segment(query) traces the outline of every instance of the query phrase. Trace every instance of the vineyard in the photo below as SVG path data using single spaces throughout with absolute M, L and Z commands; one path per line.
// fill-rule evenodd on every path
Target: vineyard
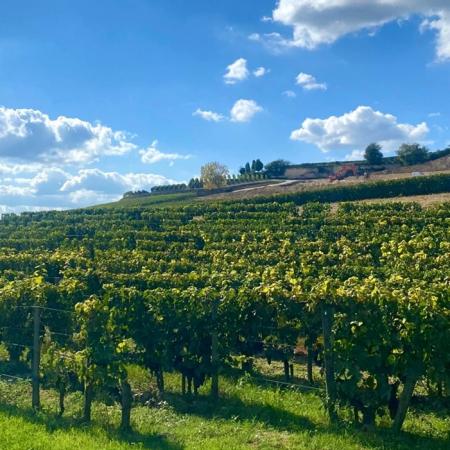
M 352 427 L 370 432 L 379 428 L 399 434 L 416 403 L 433 404 L 439 414 L 448 413 L 450 388 L 450 203 L 424 208 L 412 203 L 370 205 L 342 204 L 332 210 L 329 204 L 309 203 L 299 206 L 286 197 L 283 202 L 197 203 L 169 207 L 133 206 L 3 216 L 0 225 L 0 376 L 9 387 L 31 382 L 29 405 L 40 411 L 42 393 L 53 392 L 60 416 L 66 414 L 66 399 L 78 392 L 82 399 L 81 421 L 90 422 L 97 402 L 120 405 L 120 429 L 128 433 L 135 426 L 134 411 L 142 406 L 164 402 L 169 385 L 191 402 L 206 396 L 214 407 L 240 379 L 266 381 L 281 398 L 291 389 L 323 401 L 324 413 L 331 424 L 352 423 Z M 132 374 L 145 372 L 155 384 L 154 392 L 136 388 Z M 262 377 L 257 366 L 263 361 L 282 370 L 279 377 Z M 0 403 L 11 402 L 1 388 Z M 304 378 L 296 374 L 304 366 Z

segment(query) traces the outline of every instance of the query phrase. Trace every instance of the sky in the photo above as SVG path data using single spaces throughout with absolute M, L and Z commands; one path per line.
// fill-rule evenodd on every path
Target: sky
M 435 151 L 450 145 L 450 0 L 441 0 L 85 0 L 2 0 L 0 4 L 0 212 L 73 208 L 116 200 L 129 190 L 148 189 L 155 185 L 184 182 L 199 175 L 201 165 L 212 160 L 226 164 L 233 174 L 247 161 L 259 158 L 265 163 L 281 157 L 294 163 L 360 158 L 365 147 L 372 142 L 380 142 L 386 155 L 392 155 L 402 142 L 419 142 Z

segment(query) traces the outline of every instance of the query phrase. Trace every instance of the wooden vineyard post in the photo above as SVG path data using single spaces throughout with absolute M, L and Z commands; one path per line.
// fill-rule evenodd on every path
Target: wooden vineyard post
M 122 406 L 121 419 L 121 423 L 120 427 L 122 431 L 129 432 L 131 431 L 131 420 L 132 398 L 132 393 L 131 386 L 126 378 L 121 381 L 121 402 Z
M 329 305 L 324 305 L 322 315 L 322 323 L 324 342 L 324 359 L 325 373 L 326 395 L 326 408 L 331 422 L 335 422 L 336 418 L 335 404 L 336 398 L 336 392 L 334 368 L 333 347 L 332 333 L 333 317 L 333 307 Z
M 414 373 L 408 373 L 404 385 L 403 390 L 400 396 L 398 408 L 396 414 L 394 418 L 393 427 L 394 431 L 399 432 L 403 425 L 407 412 L 414 390 L 416 384 L 419 377 Z
M 213 329 L 211 339 L 211 364 L 212 368 L 211 389 L 211 395 L 214 400 L 218 399 L 219 395 L 219 367 L 218 344 L 217 317 L 218 301 L 214 299 L 212 306 L 212 317 Z
M 310 337 L 308 337 L 307 344 L 307 375 L 308 383 L 312 385 L 314 384 L 313 373 L 313 357 L 314 359 L 313 350 L 313 346 L 312 341 Z
M 40 409 L 40 379 L 39 375 L 40 363 L 40 310 L 38 306 L 33 306 L 33 347 L 32 370 L 32 408 L 36 410 Z

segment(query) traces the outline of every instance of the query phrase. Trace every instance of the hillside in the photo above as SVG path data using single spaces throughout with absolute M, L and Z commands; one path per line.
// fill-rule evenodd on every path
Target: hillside
M 111 207 L 5 216 L 0 223 L 0 408 L 0 421 L 4 448 L 69 449 L 76 445 L 82 448 L 293 449 L 444 449 L 448 447 L 448 379 L 450 330 L 448 312 L 449 233 L 450 203 L 423 208 L 415 204 L 343 204 L 307 203 L 310 199 L 351 198 L 449 187 L 450 174 L 381 181 L 287 194 L 274 203 L 272 197 L 239 202 L 201 202 L 170 196 L 158 204 L 131 204 Z
M 185 193 L 152 195 L 140 197 L 126 198 L 113 203 L 91 207 L 94 209 L 136 207 L 154 207 L 177 206 L 200 203 L 207 203 L 221 201 L 234 201 L 277 202 L 293 201 L 299 203 L 311 201 L 327 202 L 331 203 L 336 202 L 378 199 L 388 201 L 404 198 L 414 197 L 419 203 L 430 204 L 447 200 L 446 193 L 450 193 L 450 169 L 445 171 L 423 172 L 424 176 L 414 177 L 410 173 L 378 174 L 368 180 L 361 177 L 349 177 L 344 180 L 331 183 L 327 181 L 307 181 L 291 180 L 260 186 L 237 189 L 231 192 L 207 195 L 198 197 L 192 192 Z

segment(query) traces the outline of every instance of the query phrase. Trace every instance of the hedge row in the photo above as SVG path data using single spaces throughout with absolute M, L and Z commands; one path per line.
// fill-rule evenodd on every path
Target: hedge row
M 436 175 L 416 177 L 393 180 L 368 182 L 350 185 L 333 185 L 328 187 L 306 191 L 252 198 L 244 200 L 247 203 L 256 203 L 277 202 L 281 203 L 290 202 L 300 205 L 310 202 L 337 202 L 370 199 L 375 198 L 389 198 L 405 196 L 433 194 L 446 192 L 450 192 L 450 174 L 440 174 Z

